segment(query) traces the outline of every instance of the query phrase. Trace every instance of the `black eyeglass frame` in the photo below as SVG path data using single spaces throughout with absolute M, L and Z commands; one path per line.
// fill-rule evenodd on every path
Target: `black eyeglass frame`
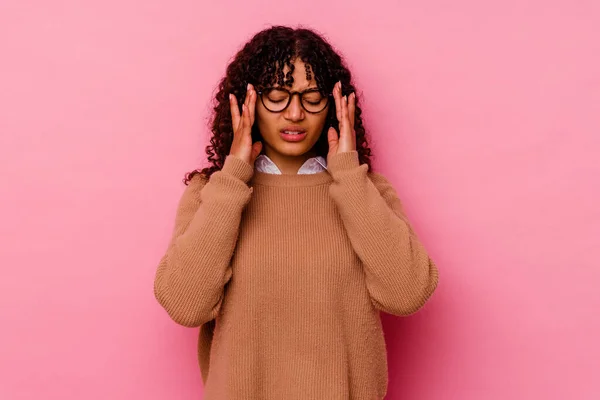
M 316 88 L 313 88 L 302 91 L 291 91 L 284 88 L 278 87 L 270 87 L 260 90 L 256 91 L 259 96 L 264 107 L 270 112 L 275 113 L 279 113 L 285 111 L 289 106 L 294 95 L 297 94 L 300 96 L 300 103 L 303 109 L 307 112 L 311 114 L 317 114 L 323 112 L 327 107 L 330 103 L 330 99 L 334 94 L 330 93 L 325 96 L 327 100 L 324 106 L 321 110 L 317 111 L 310 111 L 306 109 L 302 100 L 305 93 L 320 92 L 320 90 Z M 264 100 L 262 95 L 265 91 L 269 91 L 272 90 L 278 90 L 285 91 L 289 94 L 288 101 L 284 108 L 278 111 L 272 111 L 264 104 Z

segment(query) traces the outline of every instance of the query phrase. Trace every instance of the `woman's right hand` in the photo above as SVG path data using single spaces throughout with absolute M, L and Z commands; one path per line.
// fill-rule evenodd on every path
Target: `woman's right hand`
M 251 130 L 254 123 L 255 115 L 255 109 L 257 94 L 252 85 L 248 84 L 245 101 L 244 102 L 241 117 L 240 115 L 238 103 L 234 94 L 230 94 L 229 97 L 233 131 L 233 140 L 229 154 L 239 158 L 253 166 L 255 161 L 262 149 L 262 143 L 259 141 L 253 144 L 251 134 Z

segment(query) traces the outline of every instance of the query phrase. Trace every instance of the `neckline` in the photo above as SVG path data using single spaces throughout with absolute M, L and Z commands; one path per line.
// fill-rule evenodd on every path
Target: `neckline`
M 268 173 L 273 174 L 282 174 L 279 168 L 272 160 L 272 159 L 265 154 L 260 154 L 256 159 L 254 163 L 254 167 L 255 171 Z M 324 157 L 320 156 L 315 156 L 307 159 L 302 165 L 299 169 L 298 172 L 307 166 L 311 162 L 315 162 L 319 164 L 322 170 L 327 170 L 327 161 Z M 315 173 L 314 171 L 308 173 Z
M 254 174 L 250 182 L 257 184 L 267 186 L 294 187 L 299 187 L 316 186 L 328 183 L 333 180 L 328 170 L 323 171 L 311 174 L 274 174 L 258 171 L 254 171 Z

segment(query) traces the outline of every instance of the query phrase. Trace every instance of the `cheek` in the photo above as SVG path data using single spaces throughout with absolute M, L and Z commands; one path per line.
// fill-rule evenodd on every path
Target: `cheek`
M 257 108 L 256 111 L 256 120 L 259 128 L 263 136 L 268 134 L 275 129 L 275 125 L 274 114 L 267 112 L 266 110 Z
M 318 133 L 320 133 L 324 127 L 327 118 L 327 114 L 323 115 L 315 116 L 313 121 L 311 121 L 311 124 L 315 129 Z

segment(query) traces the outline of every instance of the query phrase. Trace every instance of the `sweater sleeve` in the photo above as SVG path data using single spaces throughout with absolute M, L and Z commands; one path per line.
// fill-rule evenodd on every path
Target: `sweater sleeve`
M 219 311 L 224 292 L 224 287 L 231 277 L 232 273 L 230 263 L 237 241 L 242 212 L 251 197 L 252 190 L 248 183 L 253 174 L 253 166 L 240 159 L 231 155 L 226 158 L 222 169 L 212 174 L 209 179 L 202 175 L 197 175 L 193 177 L 183 194 L 177 209 L 174 232 L 165 254 L 160 261 L 154 281 L 154 293 L 156 298 L 172 319 L 179 324 L 190 327 L 197 327 L 215 318 Z
M 330 194 L 335 202 L 354 250 L 363 263 L 366 285 L 374 305 L 378 309 L 391 314 L 402 316 L 411 314 L 419 310 L 434 292 L 438 282 L 438 269 L 417 237 L 403 212 L 401 203 L 392 185 L 380 174 L 368 174 L 368 165 L 359 163 L 357 151 L 337 153 L 331 158 L 328 167 L 333 179 L 330 189 Z

